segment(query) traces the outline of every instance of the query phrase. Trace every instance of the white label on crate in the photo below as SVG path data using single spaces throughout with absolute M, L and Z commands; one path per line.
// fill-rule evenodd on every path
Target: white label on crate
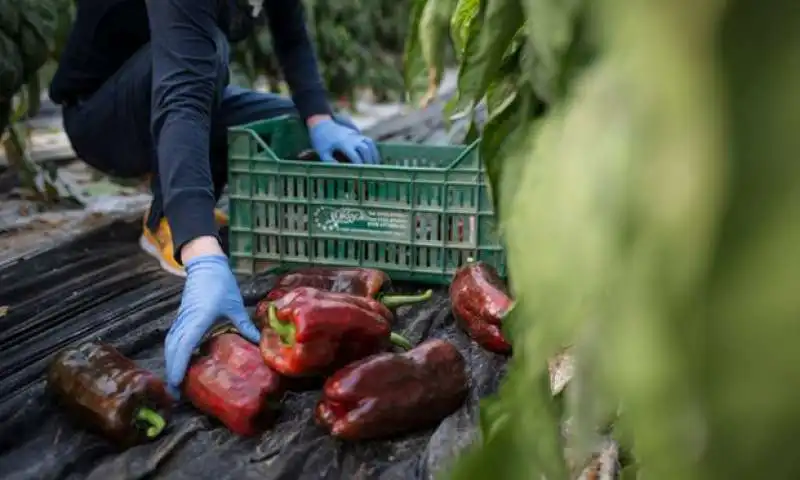
M 408 236 L 409 220 L 409 214 L 402 212 L 392 212 L 369 210 L 347 207 L 318 207 L 313 214 L 314 226 L 324 232 L 353 233 L 361 233 L 404 238 Z

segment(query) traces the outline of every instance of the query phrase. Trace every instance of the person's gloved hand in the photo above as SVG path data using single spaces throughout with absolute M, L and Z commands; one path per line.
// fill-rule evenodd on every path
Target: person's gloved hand
M 355 128 L 344 125 L 332 119 L 327 119 L 319 122 L 309 129 L 312 146 L 317 152 L 323 162 L 335 163 L 334 152 L 338 151 L 345 155 L 353 164 L 376 164 L 380 162 L 380 156 L 375 142 L 362 134 Z
M 167 335 L 165 343 L 166 377 L 170 392 L 178 399 L 181 386 L 193 352 L 202 340 L 205 334 L 219 318 L 228 318 L 243 336 L 256 344 L 260 339 L 260 333 L 250 319 L 244 306 L 240 290 L 228 263 L 227 256 L 215 254 L 195 257 L 185 262 L 186 280 L 178 314 Z

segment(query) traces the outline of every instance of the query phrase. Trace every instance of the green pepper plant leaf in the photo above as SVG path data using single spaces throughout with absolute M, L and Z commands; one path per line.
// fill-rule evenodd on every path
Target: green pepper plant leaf
M 800 469 L 793 461 L 800 418 L 800 351 L 795 347 L 800 327 L 800 187 L 800 138 L 794 131 L 800 123 L 800 61 L 800 9 L 787 0 L 648 1 L 473 0 L 468 11 L 461 0 L 451 23 L 460 66 L 459 91 L 451 110 L 469 110 L 486 100 L 490 115 L 482 130 L 481 157 L 486 166 L 517 304 L 504 328 L 511 336 L 515 352 L 497 395 L 482 401 L 479 436 L 443 476 L 457 480 L 487 477 L 503 480 L 577 478 L 585 466 L 609 451 L 619 451 L 615 476 L 630 479 L 798 478 Z M 567 346 L 575 363 L 574 376 L 559 398 L 552 398 L 547 381 L 548 362 Z

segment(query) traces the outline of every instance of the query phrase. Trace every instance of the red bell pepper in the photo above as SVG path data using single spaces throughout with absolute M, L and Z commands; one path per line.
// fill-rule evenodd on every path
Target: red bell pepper
M 284 379 L 264 364 L 257 346 L 249 342 L 235 333 L 222 333 L 211 337 L 202 348 L 204 352 L 193 361 L 188 371 L 184 386 L 184 391 L 187 397 L 196 408 L 218 419 L 229 429 L 235 433 L 245 436 L 257 434 L 272 425 L 285 389 Z
M 341 268 L 309 267 L 290 272 L 279 277 L 274 287 L 256 309 L 256 316 L 265 318 L 269 302 L 277 299 L 294 289 L 300 287 L 311 287 L 337 293 L 345 293 L 378 299 L 389 308 L 396 308 L 401 306 L 423 302 L 431 298 L 432 294 L 431 289 L 419 295 L 389 295 L 382 292 L 392 283 L 387 274 L 381 270 L 366 268 Z
M 465 265 L 458 269 L 451 283 L 450 290 L 450 296 L 453 312 L 463 329 L 480 345 L 487 350 L 497 353 L 506 354 L 511 352 L 511 346 L 504 337 L 501 330 L 502 321 L 513 306 L 513 302 L 495 269 L 486 263 L 469 259 Z
M 327 429 L 333 436 L 349 440 L 359 440 L 380 438 L 434 425 L 459 408 L 465 400 L 468 393 L 468 380 L 464 358 L 454 346 L 446 341 L 436 339 L 427 341 L 403 354 L 384 353 L 375 355 L 350 364 L 337 372 L 326 381 L 321 398 L 315 411 L 317 422 Z
M 292 377 L 326 374 L 348 363 L 385 350 L 393 343 L 407 349 L 411 347 L 407 339 L 391 331 L 392 314 L 386 307 L 375 299 L 342 293 L 335 293 L 308 287 L 299 287 L 271 303 L 267 309 L 268 327 L 263 329 L 260 346 L 262 355 L 266 364 L 281 374 Z

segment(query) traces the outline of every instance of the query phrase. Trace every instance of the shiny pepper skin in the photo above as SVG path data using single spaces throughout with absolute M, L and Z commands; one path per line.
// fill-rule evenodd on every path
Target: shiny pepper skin
M 361 440 L 382 438 L 429 427 L 437 423 L 458 409 L 464 402 L 468 393 L 468 380 L 464 358 L 454 346 L 446 341 L 436 339 L 427 341 L 403 354 L 385 353 L 375 355 L 349 365 L 338 371 L 325 382 L 322 396 L 316 407 L 315 414 L 318 423 L 336 437 L 348 440 Z
M 430 299 L 432 295 L 432 290 L 416 295 L 388 294 L 384 291 L 391 283 L 390 279 L 386 273 L 376 269 L 360 268 L 332 268 L 312 267 L 296 270 L 279 277 L 274 287 L 257 306 L 255 316 L 256 320 L 262 322 L 266 319 L 267 311 L 271 302 L 280 298 L 297 288 L 306 287 L 334 293 L 343 293 L 378 300 L 386 307 L 391 309 L 423 302 Z
M 163 427 L 163 423 L 157 434 L 151 437 L 146 434 L 147 426 L 137 419 L 137 411 L 147 410 L 162 421 L 171 408 L 173 400 L 167 392 L 165 384 L 156 374 L 141 368 L 110 345 L 97 342 L 88 342 L 74 348 L 65 349 L 56 355 L 50 365 L 47 374 L 47 387 L 61 405 L 79 421 L 80 425 L 102 435 L 121 446 L 126 447 L 145 442 L 158 435 Z
M 183 388 L 187 397 L 196 408 L 218 419 L 231 431 L 242 436 L 254 435 L 270 427 L 274 422 L 279 404 L 285 391 L 284 379 L 263 363 L 258 347 L 235 333 L 224 333 L 210 339 L 203 348 L 204 354 L 193 361 L 187 373 Z
M 465 265 L 458 269 L 451 283 L 450 290 L 450 296 L 453 312 L 460 325 L 469 335 L 475 341 L 485 349 L 500 354 L 506 354 L 511 353 L 511 346 L 504 337 L 501 330 L 502 321 L 513 305 L 513 301 L 508 294 L 502 281 L 494 268 L 483 262 L 468 261 Z
M 341 293 L 335 293 L 308 287 L 301 287 L 293 290 L 270 304 L 272 318 L 266 323 L 270 325 L 263 329 L 260 347 L 265 363 L 281 374 L 292 377 L 323 375 L 348 363 L 388 349 L 393 337 L 391 330 L 392 313 L 378 301 L 371 298 Z
M 388 275 L 381 270 L 364 268 L 339 268 L 309 267 L 292 271 L 279 277 L 274 287 L 256 309 L 256 316 L 262 318 L 266 316 L 266 309 L 271 301 L 278 299 L 294 289 L 300 287 L 308 287 L 336 293 L 346 293 L 366 297 L 375 298 L 384 287 L 390 283 Z

